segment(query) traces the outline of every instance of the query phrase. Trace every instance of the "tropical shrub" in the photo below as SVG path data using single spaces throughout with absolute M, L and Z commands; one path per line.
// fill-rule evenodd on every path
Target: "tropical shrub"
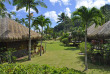
M 63 37 L 62 42 L 67 45 L 69 44 L 69 42 L 68 38 L 64 38 Z
M 8 48 L 8 51 L 5 52 L 8 63 L 11 63 L 15 61 L 16 59 L 16 57 L 11 54 L 16 51 L 14 48 Z
M 60 37 L 60 41 L 62 42 L 62 39 L 70 37 L 69 36 L 68 32 L 67 34 L 66 32 L 64 35 Z
M 77 70 L 66 68 L 68 67 L 59 68 L 51 67 L 47 65 L 42 65 L 42 66 L 31 64 L 33 65 L 29 65 L 15 64 L 2 64 L 4 65 L 0 65 L 0 74 L 86 74 L 82 72 Z
M 6 48 L 1 48 L 0 51 L 1 49 L 0 56 L 0 60 L 1 58 L 0 63 L 2 63 L 8 61 L 8 63 L 10 63 L 15 62 L 16 58 L 16 57 L 11 54 L 16 51 L 14 48 L 8 48 L 6 52 Z M 4 50 L 5 50 L 5 51 L 4 52 Z
M 83 43 L 80 43 L 79 47 L 81 52 L 85 53 L 85 42 L 81 42 Z M 91 52 L 89 51 L 91 48 L 91 44 L 89 43 L 87 43 L 87 52 Z

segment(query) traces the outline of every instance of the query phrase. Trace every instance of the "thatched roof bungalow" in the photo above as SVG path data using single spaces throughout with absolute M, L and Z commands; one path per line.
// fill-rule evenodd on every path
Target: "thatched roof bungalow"
M 15 21 L 8 18 L 0 18 L 0 48 L 6 47 L 6 51 L 8 48 L 15 48 L 16 50 L 20 50 L 25 49 L 25 51 L 28 47 L 28 43 L 29 29 L 26 27 L 20 24 Z M 41 38 L 41 35 L 40 34 L 35 32 L 31 30 L 31 38 L 32 42 L 31 40 L 32 46 L 36 43 L 37 40 Z
M 87 33 L 87 37 L 90 39 L 110 39 L 110 21 L 107 22 L 101 26 L 95 27 L 95 24 L 91 25 L 87 30 L 88 32 Z

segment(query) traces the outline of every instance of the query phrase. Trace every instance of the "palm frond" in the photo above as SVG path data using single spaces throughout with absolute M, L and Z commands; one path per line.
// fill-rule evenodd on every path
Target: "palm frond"
M 40 5 L 42 7 L 47 8 L 46 4 L 45 3 L 40 1 L 35 1 L 37 2 L 31 3 L 35 5 Z
M 37 8 L 35 6 L 31 6 L 32 9 L 36 11 L 37 14 L 39 12 Z

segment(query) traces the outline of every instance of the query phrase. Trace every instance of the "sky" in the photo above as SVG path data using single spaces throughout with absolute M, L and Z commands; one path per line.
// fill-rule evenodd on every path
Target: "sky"
M 71 19 L 71 13 L 73 12 L 78 8 L 82 6 L 86 6 L 88 8 L 96 7 L 96 8 L 100 9 L 100 7 L 106 4 L 110 4 L 110 0 L 46 0 L 42 1 L 47 5 L 47 8 L 45 8 L 38 6 L 37 7 L 39 11 L 38 15 L 32 8 L 31 11 L 32 12 L 34 13 L 34 17 L 36 17 L 42 14 L 43 16 L 44 14 L 46 18 L 50 18 L 50 19 L 52 23 L 51 27 L 53 27 L 59 24 L 55 22 L 59 21 L 58 20 L 57 17 L 58 19 L 58 15 L 59 15 L 63 12 L 65 12 L 67 16 L 69 16 Z M 16 17 L 20 19 L 22 18 L 26 18 L 26 16 L 28 13 L 27 11 L 26 13 L 26 8 L 24 8 L 18 11 L 16 11 L 16 6 L 13 6 L 9 4 L 6 2 L 5 1 L 5 5 L 8 11 L 9 12 L 13 11 L 17 13 Z M 15 18 L 14 16 L 13 18 Z

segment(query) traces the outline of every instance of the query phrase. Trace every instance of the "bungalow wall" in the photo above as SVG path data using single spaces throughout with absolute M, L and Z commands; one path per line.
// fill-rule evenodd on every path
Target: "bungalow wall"
M 17 51 L 12 54 L 17 57 L 21 57 L 24 56 L 28 54 L 28 41 L 13 41 L 13 42 L 0 42 L 0 50 L 1 48 L 4 48 L 4 50 L 3 51 L 5 52 L 6 51 L 10 48 L 14 48 Z M 37 45 L 38 43 L 37 40 L 33 40 L 31 41 L 31 46 L 32 48 L 31 49 L 33 49 L 35 45 Z M 5 48 L 4 48 L 5 47 Z

